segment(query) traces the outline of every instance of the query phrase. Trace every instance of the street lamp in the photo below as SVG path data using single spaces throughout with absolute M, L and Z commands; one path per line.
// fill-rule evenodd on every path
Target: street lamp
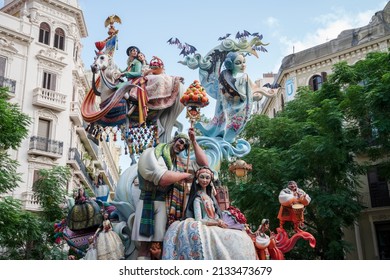
M 239 159 L 229 165 L 229 170 L 230 172 L 235 174 L 238 177 L 243 177 L 247 175 L 247 172 L 252 170 L 252 164 L 248 164 L 243 160 Z

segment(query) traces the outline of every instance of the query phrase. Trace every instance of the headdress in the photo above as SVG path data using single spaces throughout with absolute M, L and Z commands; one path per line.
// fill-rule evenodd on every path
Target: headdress
M 269 224 L 269 219 L 262 219 L 261 224 L 262 227 L 264 224 Z
M 134 46 L 130 46 L 128 49 L 127 47 L 126 54 L 129 56 L 132 49 L 136 49 L 139 54 L 140 50 L 138 47 Z
M 207 166 L 203 166 L 199 168 L 196 172 L 195 176 L 197 177 L 202 173 L 207 173 L 211 176 L 211 180 L 213 183 L 214 178 L 214 174 L 212 170 Z
M 171 142 L 171 143 L 175 143 L 178 139 L 183 139 L 185 142 L 185 149 L 188 149 L 190 145 L 190 139 L 188 135 L 184 133 L 180 133 L 176 134 Z

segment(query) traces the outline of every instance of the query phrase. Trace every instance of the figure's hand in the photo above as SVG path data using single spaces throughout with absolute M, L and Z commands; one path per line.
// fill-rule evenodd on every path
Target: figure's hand
M 196 142 L 195 132 L 194 128 L 189 128 L 188 134 L 191 142 L 194 143 Z
M 218 220 L 217 223 L 218 226 L 222 228 L 227 228 L 228 227 L 226 223 L 224 221 L 220 220 Z

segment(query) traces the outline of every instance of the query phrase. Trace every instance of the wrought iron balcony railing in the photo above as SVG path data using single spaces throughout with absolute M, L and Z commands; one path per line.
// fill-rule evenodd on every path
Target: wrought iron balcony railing
M 30 139 L 29 149 L 43 152 L 56 155 L 62 156 L 63 152 L 63 142 L 49 139 L 42 137 L 36 136 L 32 136 Z

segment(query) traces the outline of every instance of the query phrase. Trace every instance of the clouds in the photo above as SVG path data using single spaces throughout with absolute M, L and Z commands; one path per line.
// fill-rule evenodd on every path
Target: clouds
M 382 1 L 379 3 L 360 2 L 357 4 L 353 1 L 347 1 L 343 2 L 335 1 L 326 1 L 297 8 L 295 5 L 284 5 L 277 9 L 269 9 L 275 12 L 264 17 L 261 21 L 262 25 L 266 27 L 265 35 L 265 40 L 271 44 L 268 48 L 269 52 L 263 61 L 262 69 L 266 64 L 269 71 L 278 72 L 282 60 L 285 56 L 325 43 L 338 37 L 341 32 L 345 30 L 362 27 L 368 24 L 375 13 L 383 9 L 388 1 Z
M 348 12 L 343 9 L 338 9 L 334 8 L 331 13 L 324 14 L 317 16 L 312 19 L 312 28 L 308 27 L 306 33 L 300 36 L 299 39 L 285 36 L 280 38 L 280 42 L 284 47 L 284 55 L 291 53 L 291 46 L 294 46 L 294 51 L 298 52 L 326 42 L 336 38 L 342 31 L 360 27 L 368 24 L 375 11 L 369 10 L 355 14 Z

